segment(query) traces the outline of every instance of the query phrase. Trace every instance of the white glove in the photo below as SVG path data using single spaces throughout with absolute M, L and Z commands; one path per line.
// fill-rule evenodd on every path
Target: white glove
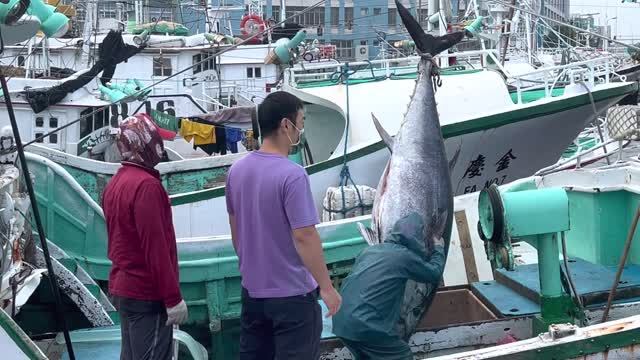
M 167 314 L 168 318 L 166 324 L 167 326 L 174 325 L 174 324 L 179 325 L 183 323 L 187 320 L 188 316 L 188 311 L 187 306 L 184 300 L 173 307 L 166 309 Z

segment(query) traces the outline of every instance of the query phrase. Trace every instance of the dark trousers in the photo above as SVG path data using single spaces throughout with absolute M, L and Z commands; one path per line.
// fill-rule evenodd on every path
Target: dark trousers
M 255 359 L 266 360 L 274 359 L 279 360 L 289 359 L 314 360 L 319 359 L 319 346 L 322 329 L 322 318 L 321 309 L 318 303 L 319 289 L 304 295 L 281 298 L 256 299 L 249 296 L 247 290 L 242 288 L 242 299 L 240 349 L 239 360 L 251 360 Z
M 167 317 L 165 306 L 162 301 L 144 301 L 131 299 L 112 295 L 112 302 L 118 311 L 121 323 L 122 344 L 120 360 L 171 360 L 172 352 L 173 328 L 166 325 Z
M 363 342 L 361 341 L 353 341 L 348 339 L 340 338 L 340 339 L 354 356 L 354 360 L 413 360 L 414 358 L 412 353 L 408 344 L 399 338 L 379 339 L 372 341 Z

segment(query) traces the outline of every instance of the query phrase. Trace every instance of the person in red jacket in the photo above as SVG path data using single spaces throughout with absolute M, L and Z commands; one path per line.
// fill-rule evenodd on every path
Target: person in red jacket
M 163 157 L 164 149 L 160 131 L 152 120 L 143 116 L 128 117 L 121 123 L 117 143 L 122 159 L 122 166 L 106 186 L 102 199 L 102 205 L 107 225 L 108 243 L 108 256 L 112 263 L 109 279 L 109 292 L 120 315 L 122 339 L 121 360 L 140 360 L 171 359 L 172 349 L 173 325 L 183 323 L 188 318 L 188 310 L 180 292 L 175 232 L 172 222 L 172 212 L 168 195 L 161 183 L 159 171 L 153 169 Z

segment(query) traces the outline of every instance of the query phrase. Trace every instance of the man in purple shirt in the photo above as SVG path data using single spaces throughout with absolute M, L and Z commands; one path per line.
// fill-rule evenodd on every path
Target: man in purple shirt
M 317 359 L 319 355 L 319 344 L 322 327 L 321 309 L 317 301 L 320 294 L 328 308 L 330 317 L 340 309 L 341 297 L 331 284 L 322 250 L 321 241 L 315 226 L 319 221 L 312 195 L 308 176 L 304 168 L 287 159 L 290 147 L 299 143 L 304 127 L 303 103 L 296 97 L 286 92 L 275 92 L 268 95 L 258 108 L 257 124 L 263 140 L 260 150 L 251 152 L 231 166 L 226 183 L 226 199 L 234 248 L 238 256 L 242 281 L 242 297 L 240 359 Z

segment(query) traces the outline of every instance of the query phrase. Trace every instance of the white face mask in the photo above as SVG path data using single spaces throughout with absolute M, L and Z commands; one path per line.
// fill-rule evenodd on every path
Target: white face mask
M 300 144 L 302 137 L 304 133 L 304 128 L 301 130 L 297 128 L 297 127 L 291 120 L 287 119 L 298 132 L 299 134 L 299 138 L 297 142 L 295 143 L 292 141 L 288 133 L 287 134 L 288 139 L 290 140 L 291 144 L 290 146 L 296 146 Z

